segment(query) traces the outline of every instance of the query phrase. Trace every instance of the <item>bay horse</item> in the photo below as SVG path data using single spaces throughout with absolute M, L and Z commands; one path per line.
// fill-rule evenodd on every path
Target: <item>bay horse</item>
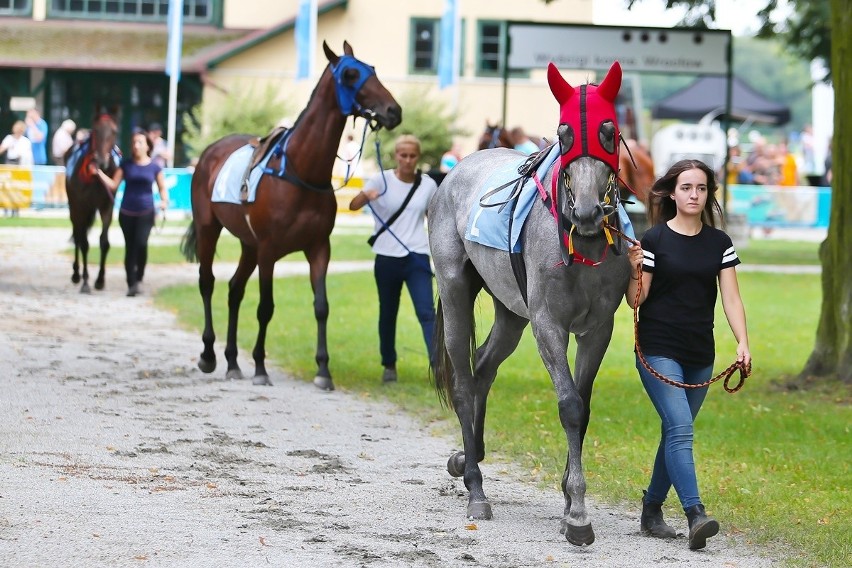
M 385 127 L 391 130 L 401 122 L 402 109 L 375 74 L 374 68 L 355 58 L 349 42 L 344 42 L 344 55 L 337 56 L 324 41 L 323 48 L 329 62 L 304 109 L 288 134 L 288 142 L 279 155 L 274 152 L 267 164 L 266 172 L 258 182 L 255 201 L 238 204 L 211 201 L 215 179 L 228 157 L 257 138 L 244 135 L 229 135 L 211 144 L 201 155 L 191 181 L 192 222 L 185 233 L 182 249 L 187 259 L 199 261 L 199 287 L 204 307 L 203 349 L 197 366 L 207 374 L 216 369 L 211 301 L 215 281 L 212 265 L 218 239 L 224 226 L 241 241 L 241 254 L 237 268 L 229 283 L 227 340 L 225 351 L 228 379 L 243 378 L 237 359 L 237 322 L 247 280 L 258 266 L 260 298 L 257 310 L 258 334 L 252 354 L 255 365 L 254 385 L 271 385 L 265 365 L 265 343 L 268 324 L 273 314 L 273 269 L 276 261 L 289 253 L 303 251 L 310 266 L 310 280 L 314 295 L 314 313 L 318 326 L 316 359 L 318 370 L 313 384 L 328 391 L 334 388 L 328 365 L 329 360 L 326 329 L 329 310 L 326 288 L 326 277 L 330 256 L 329 238 L 335 222 L 337 203 L 330 181 L 337 150 L 347 117 L 353 114 L 366 118 L 374 129 Z
M 627 150 L 619 154 L 619 176 L 620 186 L 624 189 L 635 194 L 638 200 L 647 205 L 650 190 L 655 181 L 655 175 L 654 164 L 650 153 L 644 145 L 632 138 L 625 138 L 622 142 Z M 623 198 L 629 198 L 628 192 L 622 191 Z
M 102 290 L 105 285 L 105 264 L 110 245 L 108 238 L 108 231 L 112 221 L 114 205 L 114 196 L 101 182 L 96 172 L 99 167 L 111 178 L 119 166 L 119 154 L 116 149 L 117 125 L 110 115 L 102 114 L 95 119 L 91 129 L 89 138 L 79 146 L 74 146 L 66 152 L 65 161 L 71 170 L 70 175 L 66 173 L 66 189 L 75 250 L 71 282 L 77 284 L 82 280 L 80 293 L 90 293 L 88 266 L 88 254 L 89 250 L 88 233 L 94 223 L 96 212 L 100 215 L 102 227 L 100 237 L 100 259 L 98 275 L 94 283 L 95 289 Z M 80 260 L 82 260 L 82 274 L 80 270 Z
M 503 149 L 474 152 L 452 169 L 432 200 L 428 209 L 430 243 L 439 295 L 435 334 L 437 360 L 433 375 L 439 398 L 455 410 L 461 427 L 463 450 L 451 456 L 446 467 L 451 476 L 462 476 L 469 493 L 467 518 L 490 519 L 493 511 L 483 489 L 483 477 L 478 464 L 485 456 L 486 400 L 501 363 L 516 349 L 527 323 L 531 324 L 541 358 L 555 388 L 560 421 L 567 437 L 567 462 L 561 482 L 565 504 L 560 530 L 573 545 L 591 544 L 595 538 L 584 504 L 586 486 L 581 459 L 584 436 L 588 427 L 593 383 L 612 336 L 615 312 L 627 289 L 630 270 L 625 244 L 620 239 L 609 245 L 605 223 L 616 226 L 619 135 L 614 103 L 621 84 L 621 67 L 616 61 L 598 87 L 591 84 L 571 87 L 552 63 L 548 66 L 548 84 L 560 106 L 560 124 L 557 130 L 560 158 L 541 181 L 539 192 L 520 231 L 522 270 L 518 271 L 508 252 L 466 239 L 466 228 L 494 172 L 513 167 L 524 154 Z M 493 298 L 494 322 L 485 341 L 476 348 L 474 309 L 476 297 L 483 289 Z M 573 376 L 567 354 L 570 333 L 575 336 L 577 344 Z
M 478 150 L 498 148 L 514 148 L 514 144 L 512 141 L 508 130 L 499 125 L 492 125 L 486 122 L 486 127 L 478 141 Z

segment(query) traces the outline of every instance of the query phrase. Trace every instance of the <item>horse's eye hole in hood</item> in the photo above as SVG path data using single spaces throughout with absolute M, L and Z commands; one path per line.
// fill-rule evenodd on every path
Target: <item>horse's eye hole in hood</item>
M 574 131 L 570 124 L 562 123 L 557 129 L 557 135 L 560 142 L 561 152 L 564 155 L 571 149 L 574 143 Z
M 599 141 L 604 150 L 611 154 L 615 152 L 616 146 L 616 126 L 612 120 L 607 120 L 602 122 L 599 131 Z

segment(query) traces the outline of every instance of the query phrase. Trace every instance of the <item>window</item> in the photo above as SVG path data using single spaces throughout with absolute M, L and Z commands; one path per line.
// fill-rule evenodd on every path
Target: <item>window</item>
M 476 71 L 477 75 L 487 77 L 502 76 L 503 70 L 502 65 L 505 51 L 504 38 L 506 27 L 506 21 L 484 21 L 478 21 L 477 50 L 477 62 Z M 513 77 L 529 77 L 529 71 L 514 71 L 509 74 Z
M 167 22 L 169 0 L 48 0 L 50 9 L 49 16 L 56 17 L 126 20 L 152 22 Z M 214 23 L 214 12 L 221 0 L 183 0 L 184 22 L 190 24 L 209 24 Z M 0 6 L 5 2 L 30 2 L 30 0 L 0 0 Z
M 411 49 L 410 66 L 412 73 L 421 74 L 436 74 L 438 63 L 438 40 L 440 29 L 440 19 L 413 19 L 411 23 Z
M 0 0 L 0 16 L 30 16 L 32 13 L 32 0 Z

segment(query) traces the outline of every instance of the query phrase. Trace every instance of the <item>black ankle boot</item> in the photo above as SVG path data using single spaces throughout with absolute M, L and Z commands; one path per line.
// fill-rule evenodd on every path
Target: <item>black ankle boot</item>
M 641 534 L 658 538 L 676 538 L 676 532 L 673 528 L 666 524 L 663 518 L 662 507 L 662 503 L 648 503 L 647 492 L 643 490 L 642 511 L 640 522 Z
M 715 535 L 719 532 L 719 523 L 714 519 L 706 515 L 705 508 L 702 504 L 697 504 L 685 510 L 688 521 L 689 529 L 689 548 L 692 550 L 703 549 L 706 545 L 706 539 Z

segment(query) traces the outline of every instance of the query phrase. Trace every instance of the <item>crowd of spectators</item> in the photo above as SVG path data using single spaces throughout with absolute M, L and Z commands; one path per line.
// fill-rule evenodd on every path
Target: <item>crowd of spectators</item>
M 798 154 L 793 152 L 786 141 L 771 143 L 761 136 L 752 139 L 750 152 L 744 152 L 739 144 L 731 145 L 727 173 L 727 184 L 766 185 L 788 187 L 814 185 L 811 174 L 814 170 L 812 157 L 808 157 L 808 149 L 804 145 Z M 825 174 L 818 180 L 818 185 L 829 186 L 831 177 L 831 159 L 830 150 L 825 165 Z

